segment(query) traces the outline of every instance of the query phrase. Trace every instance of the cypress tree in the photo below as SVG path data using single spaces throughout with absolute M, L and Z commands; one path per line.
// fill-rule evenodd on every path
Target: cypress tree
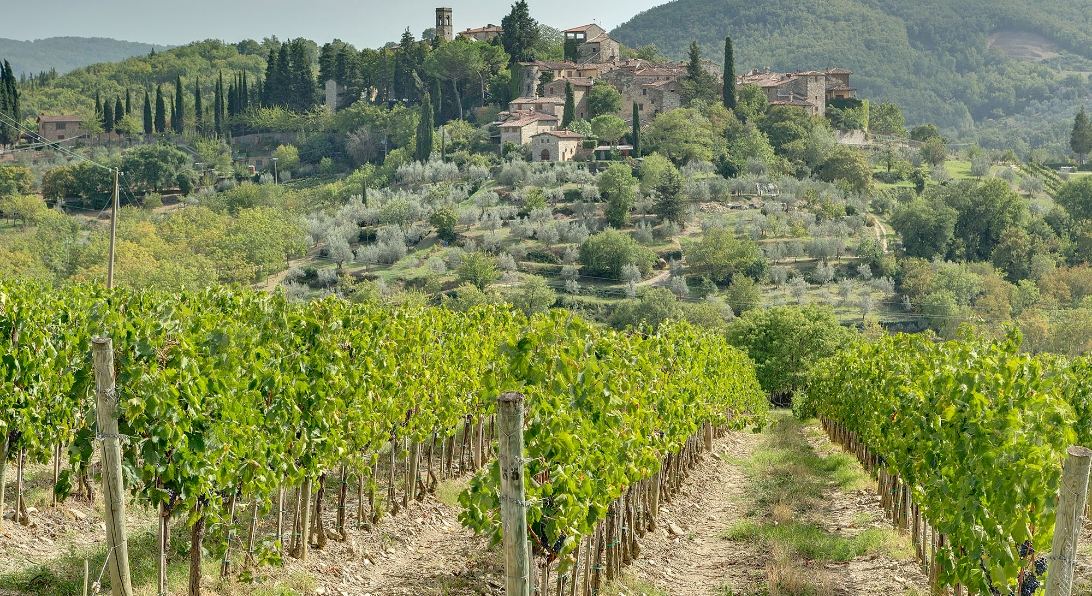
M 639 107 L 636 101 L 633 104 L 632 127 L 632 135 L 633 156 L 638 159 L 641 155 L 641 128 L 639 116 Z
M 441 84 L 439 79 L 434 79 L 431 97 L 435 98 L 434 107 L 434 115 L 436 122 L 445 122 L 442 119 L 442 97 Z
M 175 133 L 182 134 L 184 127 L 184 102 L 182 84 L 180 74 L 176 79 L 176 84 L 174 105 L 171 118 L 171 126 Z
M 166 132 L 167 128 L 166 113 L 166 106 L 161 85 L 157 85 L 156 92 L 156 97 L 154 121 L 154 128 L 156 133 L 161 133 Z
M 265 81 L 271 83 L 277 79 L 276 74 L 276 69 L 278 60 L 278 56 L 271 46 L 267 62 L 267 66 L 265 76 Z M 271 94 L 271 87 L 267 86 L 263 91 L 260 102 L 263 107 L 271 107 L 273 104 Z
M 1071 148 L 1079 157 L 1079 164 L 1083 165 L 1085 162 L 1085 157 L 1092 149 L 1092 126 L 1082 105 L 1075 118 L 1070 140 Z
M 120 98 L 118 95 L 115 100 L 113 117 L 114 121 L 114 128 L 116 129 L 118 123 L 122 120 L 126 113 Z
M 434 127 L 433 112 L 430 95 L 427 91 L 423 97 L 420 109 L 420 117 L 417 129 L 415 159 L 421 162 L 427 162 L 432 152 L 433 144 L 433 132 Z
M 725 42 L 723 82 L 723 103 L 724 107 L 730 110 L 734 110 L 737 104 L 736 91 L 736 81 L 734 65 L 734 50 L 731 38 L 726 36 Z
M 195 83 L 194 100 L 194 108 L 196 128 L 199 133 L 203 131 L 203 106 L 200 80 L 198 76 Z
M 307 55 L 306 47 L 302 38 L 292 41 L 291 54 L 291 62 L 289 82 L 290 96 L 289 105 L 294 111 L 303 112 L 308 110 L 315 104 L 316 86 L 311 63 Z
M 274 71 L 275 78 L 268 81 L 270 88 L 270 95 L 272 99 L 272 105 L 287 106 L 290 100 L 290 89 L 291 85 L 289 49 L 287 44 L 282 44 L 276 60 L 276 67 Z
M 241 76 L 240 107 L 240 111 L 244 112 L 249 109 L 249 92 L 246 72 L 244 71 Z
M 21 112 L 18 85 L 9 62 L 6 59 L 0 67 L 0 113 L 7 118 L 0 120 L 0 145 L 14 145 L 18 143 L 20 135 L 18 127 L 7 121 L 19 122 L 21 118 Z
M 563 116 L 560 128 L 565 129 L 572 123 L 575 118 L 575 101 L 573 88 L 570 81 L 566 81 L 565 100 Z
M 104 132 L 109 133 L 113 131 L 115 122 L 114 115 L 114 105 L 108 100 L 104 103 L 101 120 Z
M 214 100 L 214 125 L 217 135 L 222 135 L 224 131 L 224 111 L 225 113 L 223 79 L 222 72 L 220 72 L 218 80 L 216 84 Z
M 149 93 L 146 88 L 145 92 L 143 112 L 143 128 L 145 134 L 152 134 L 154 131 L 154 127 L 151 102 Z
M 234 117 L 236 114 L 236 89 L 234 81 L 228 85 L 226 93 L 226 112 L 229 117 Z
M 103 112 L 103 108 L 100 93 L 99 91 L 96 91 L 95 96 L 95 114 L 100 117 Z
M 127 87 L 126 91 L 125 102 L 125 115 L 129 115 L 132 110 L 132 106 L 131 91 Z

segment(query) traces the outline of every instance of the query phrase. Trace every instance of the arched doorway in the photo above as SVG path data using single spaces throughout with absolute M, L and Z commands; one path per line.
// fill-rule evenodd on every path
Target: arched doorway
M 540 161 L 547 162 L 551 161 L 551 157 L 549 149 L 543 149 L 541 152 L 540 157 Z

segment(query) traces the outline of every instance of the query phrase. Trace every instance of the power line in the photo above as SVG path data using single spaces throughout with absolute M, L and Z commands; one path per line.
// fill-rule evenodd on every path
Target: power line
M 51 143 L 35 131 L 28 129 L 5 114 L 0 113 L 0 120 L 3 120 L 22 131 L 35 137 L 41 142 L 47 143 Z M 59 145 L 56 145 L 56 150 L 71 157 L 80 159 L 107 170 L 112 169 L 91 159 L 83 155 L 70 150 Z

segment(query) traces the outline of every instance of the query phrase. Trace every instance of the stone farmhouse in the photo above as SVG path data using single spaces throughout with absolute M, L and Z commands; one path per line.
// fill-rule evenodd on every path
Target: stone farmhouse
M 50 115 L 42 114 L 37 118 L 38 128 L 38 135 L 44 140 L 55 142 L 86 136 L 87 134 L 81 127 L 82 118 L 77 115 Z
M 510 111 L 499 116 L 500 120 L 496 124 L 500 131 L 500 142 L 502 146 L 508 143 L 512 143 L 518 146 L 524 145 L 530 142 L 533 136 L 543 132 L 555 131 L 559 128 L 560 116 L 534 110 L 514 111 Z
M 825 115 L 826 103 L 831 100 L 852 98 L 856 89 L 850 86 L 849 77 L 853 72 L 840 68 L 828 69 L 824 71 L 801 71 L 793 73 L 784 73 L 772 72 L 768 69 L 760 70 L 756 68 L 742 75 L 737 76 L 737 85 L 758 85 L 765 93 L 771 105 L 792 105 L 801 107 L 813 114 L 821 116 Z
M 580 150 L 584 136 L 567 130 L 553 130 L 539 133 L 533 136 L 531 140 L 532 149 L 531 154 L 533 162 L 559 162 L 570 161 Z

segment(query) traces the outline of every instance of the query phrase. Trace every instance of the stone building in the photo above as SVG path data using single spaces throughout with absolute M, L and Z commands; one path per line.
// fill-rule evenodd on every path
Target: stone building
M 435 9 L 436 11 L 436 23 L 435 28 L 436 32 L 436 36 L 444 41 L 451 41 L 454 39 L 452 22 L 452 8 L 446 7 L 439 7 Z
M 550 81 L 562 78 L 596 78 L 610 66 L 608 65 L 594 64 L 579 64 L 572 62 L 536 61 L 519 63 L 520 91 L 522 96 L 536 96 L 542 75 L 547 74 Z
M 560 98 L 562 102 L 562 111 L 561 116 L 563 116 L 564 103 L 567 82 L 572 85 L 574 97 L 575 119 L 587 119 L 589 115 L 587 96 L 593 85 L 595 79 L 591 77 L 574 77 L 570 78 L 558 78 L 544 86 L 544 97 Z
M 509 112 L 514 113 L 518 112 L 531 111 L 552 115 L 558 118 L 563 117 L 564 105 L 564 92 L 561 97 L 523 97 L 512 100 L 509 104 Z
M 563 31 L 567 44 L 575 44 L 576 54 L 575 58 L 577 63 L 611 63 L 621 58 L 621 44 L 609 36 L 604 29 L 593 23 Z
M 37 118 L 38 128 L 38 135 L 43 139 L 49 141 L 61 141 L 86 136 L 86 132 L 81 127 L 82 118 L 77 115 L 50 115 L 42 114 Z
M 852 98 L 855 89 L 849 84 L 849 77 L 853 72 L 840 68 L 834 68 L 824 71 L 801 71 L 793 73 L 780 73 L 756 69 L 737 77 L 737 85 L 755 84 L 759 86 L 766 95 L 771 105 L 795 105 L 806 109 L 812 114 L 824 116 L 827 102 L 834 99 Z
M 509 142 L 519 146 L 529 143 L 533 136 L 544 132 L 557 130 L 561 117 L 546 113 L 529 110 L 527 111 L 514 111 L 506 114 L 506 119 L 495 123 L 500 131 L 500 139 L 501 147 Z
M 473 29 L 468 28 L 457 35 L 473 41 L 482 41 L 487 42 L 498 36 L 503 32 L 503 28 L 489 23 L 487 26 Z
M 543 132 L 532 136 L 532 162 L 564 162 L 572 160 L 580 150 L 584 137 L 580 134 L 565 130 L 557 130 Z

